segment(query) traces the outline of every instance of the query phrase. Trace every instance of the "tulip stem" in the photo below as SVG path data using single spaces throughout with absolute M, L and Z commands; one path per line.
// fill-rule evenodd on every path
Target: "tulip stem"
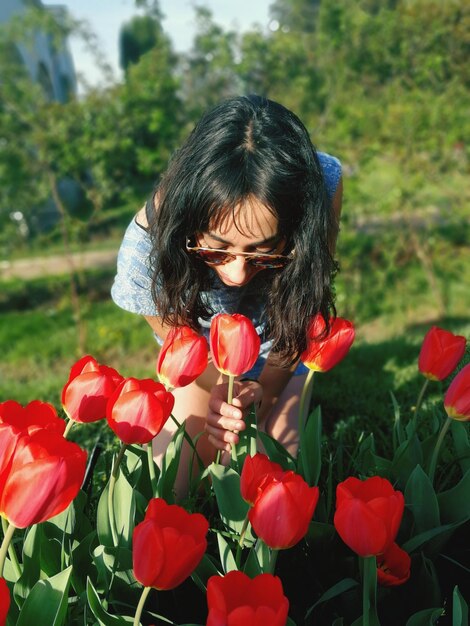
M 269 563 L 269 572 L 267 573 L 271 573 L 273 576 L 274 574 L 275 568 L 279 550 L 273 549 L 271 551 L 271 557 Z
M 69 419 L 64 432 L 62 436 L 66 439 L 69 433 L 75 422 L 71 419 L 69 417 Z
M 11 522 L 7 528 L 6 528 L 4 536 L 0 549 L 0 578 L 3 577 L 3 573 L 6 557 L 11 540 L 13 535 L 16 528 Z
M 414 430 L 416 431 L 417 421 L 417 415 L 423 399 L 425 393 L 430 381 L 427 377 L 425 380 L 418 396 L 414 410 L 414 414 L 413 419 Z
M 114 464 L 109 483 L 108 500 L 108 510 L 111 532 L 114 546 L 117 546 L 118 540 L 114 511 L 114 502 L 113 498 L 115 485 L 119 472 L 120 464 L 127 448 L 127 444 L 123 442 L 120 449 Z
M 377 565 L 375 556 L 370 556 L 362 558 L 363 572 L 363 607 L 362 626 L 380 626 L 380 623 L 378 619 L 376 598 L 377 590 Z
M 233 389 L 235 377 L 233 375 L 229 375 L 228 386 L 228 398 L 227 400 L 228 404 L 232 404 L 233 398 Z M 235 467 L 237 466 L 237 451 L 235 443 L 231 443 L 231 458 L 233 462 Z M 235 434 L 238 434 L 238 431 L 234 431 Z
M 14 547 L 10 541 L 8 548 L 8 554 L 13 568 L 18 579 L 21 575 L 21 569 L 17 555 Z M 8 521 L 3 517 L 1 518 L 3 533 L 5 537 L 8 529 Z
M 152 489 L 152 493 L 154 497 L 157 492 L 157 481 L 155 469 L 155 465 L 154 461 L 153 454 L 152 442 L 148 442 L 146 445 L 147 456 L 149 475 Z
M 148 595 L 151 589 L 151 587 L 145 587 L 140 598 L 136 611 L 134 619 L 133 626 L 139 626 L 140 624 L 140 620 L 144 605 Z
M 441 446 L 443 441 L 452 421 L 452 417 L 448 417 L 442 428 L 440 432 L 434 448 L 430 464 L 429 473 L 429 478 L 432 484 L 434 481 L 434 477 L 438 458 Z
M 245 536 L 248 526 L 249 521 L 247 512 L 241 531 L 237 547 L 236 555 L 235 562 L 236 560 L 237 569 L 240 569 L 241 555 L 242 551 L 244 547 L 244 540 Z
M 315 373 L 315 370 L 309 369 L 302 391 L 300 400 L 299 409 L 299 423 L 298 430 L 299 438 L 302 431 L 305 426 L 308 415 L 309 408 L 312 394 L 313 386 L 313 377 Z

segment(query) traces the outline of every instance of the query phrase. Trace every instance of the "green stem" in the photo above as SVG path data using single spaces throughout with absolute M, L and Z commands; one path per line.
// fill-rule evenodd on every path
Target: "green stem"
M 269 564 L 269 572 L 267 573 L 271 573 L 273 576 L 274 574 L 275 568 L 279 550 L 273 549 L 272 548 L 271 555 L 271 556 Z
M 245 536 L 248 526 L 249 521 L 248 516 L 248 511 L 244 521 L 237 547 L 236 556 L 235 560 L 236 560 L 237 569 L 240 569 L 241 554 L 244 547 L 244 540 Z
M 227 400 L 228 404 L 232 404 L 233 398 L 233 389 L 235 377 L 233 375 L 229 375 L 228 388 L 228 396 Z M 231 457 L 236 467 L 237 461 L 237 455 L 236 444 L 232 442 L 231 447 Z M 239 431 L 233 431 L 237 434 Z
M 146 443 L 148 467 L 153 497 L 157 492 L 157 481 L 155 469 L 155 465 L 153 455 L 152 442 Z
M 313 377 L 315 373 L 315 370 L 309 369 L 302 391 L 299 408 L 299 426 L 298 424 L 299 437 L 305 425 L 308 414 L 313 387 Z
M 370 556 L 362 558 L 363 572 L 363 626 L 376 626 L 380 624 L 377 613 L 376 592 L 377 594 L 377 571 L 376 556 Z
M 13 568 L 16 576 L 18 579 L 21 575 L 21 567 L 17 555 L 16 551 L 10 541 L 8 548 L 8 554 Z M 4 536 L 6 535 L 8 527 L 8 522 L 3 516 L 1 519 L 3 532 Z
M 151 587 L 145 587 L 140 598 L 136 611 L 134 619 L 133 626 L 139 626 L 140 624 L 140 620 L 144 605 L 148 595 L 151 589 Z
M 13 535 L 16 528 L 11 522 L 5 531 L 4 538 L 1 545 L 0 550 L 0 577 L 3 577 L 4 566 L 9 545 Z
M 418 396 L 414 411 L 413 420 L 413 424 L 415 432 L 416 431 L 417 421 L 417 415 L 423 399 L 425 393 L 431 379 L 425 378 L 425 380 Z
M 75 423 L 72 419 L 69 418 L 68 422 L 65 429 L 63 436 L 66 439 L 71 429 Z
M 452 418 L 448 417 L 441 430 L 434 448 L 430 464 L 429 477 L 432 484 L 434 481 L 434 477 L 438 458 L 441 446 L 443 441 L 452 421 Z
M 115 484 L 119 473 L 119 467 L 123 457 L 127 448 L 127 444 L 123 443 L 122 444 L 115 462 L 113 468 L 109 483 L 108 500 L 108 511 L 111 531 L 114 545 L 117 546 L 118 540 L 114 511 L 114 504 L 113 497 Z

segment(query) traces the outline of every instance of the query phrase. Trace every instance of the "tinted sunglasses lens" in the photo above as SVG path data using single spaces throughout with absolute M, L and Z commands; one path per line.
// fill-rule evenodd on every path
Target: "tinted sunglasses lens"
M 270 268 L 274 269 L 283 267 L 287 264 L 287 260 L 282 258 L 274 258 L 269 255 L 264 256 L 260 255 L 258 256 L 254 256 L 247 259 L 252 266 L 265 268 L 269 269 Z
M 205 262 L 212 265 L 221 265 L 227 262 L 228 258 L 229 258 L 226 252 L 222 252 L 205 250 L 199 250 L 196 252 L 200 258 Z

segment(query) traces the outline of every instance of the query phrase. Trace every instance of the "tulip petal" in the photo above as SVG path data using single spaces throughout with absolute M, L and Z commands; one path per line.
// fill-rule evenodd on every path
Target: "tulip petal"
M 380 554 L 386 549 L 389 537 L 384 521 L 380 518 L 363 502 L 357 499 L 350 499 L 343 502 L 337 509 L 334 518 L 334 524 L 337 531 L 343 541 L 354 551 L 362 557 Z

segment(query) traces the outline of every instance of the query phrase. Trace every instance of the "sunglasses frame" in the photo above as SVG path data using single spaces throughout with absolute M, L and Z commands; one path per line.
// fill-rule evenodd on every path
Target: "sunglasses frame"
M 200 257 L 207 265 L 214 266 L 222 266 L 234 260 L 239 256 L 244 256 L 249 264 L 254 267 L 269 269 L 282 269 L 287 263 L 291 261 L 294 255 L 294 251 L 290 251 L 289 255 L 273 254 L 266 254 L 246 252 L 236 253 L 230 252 L 223 250 L 215 249 L 202 246 L 191 246 L 191 237 L 186 237 L 186 250 L 188 253 L 197 254 L 201 251 L 204 252 L 206 251 L 225 255 L 225 259 L 219 263 L 215 263 L 205 260 L 201 255 Z M 273 259 L 281 259 L 286 262 L 276 267 L 271 267 L 268 265 L 250 263 L 250 259 L 261 257 L 269 257 Z

